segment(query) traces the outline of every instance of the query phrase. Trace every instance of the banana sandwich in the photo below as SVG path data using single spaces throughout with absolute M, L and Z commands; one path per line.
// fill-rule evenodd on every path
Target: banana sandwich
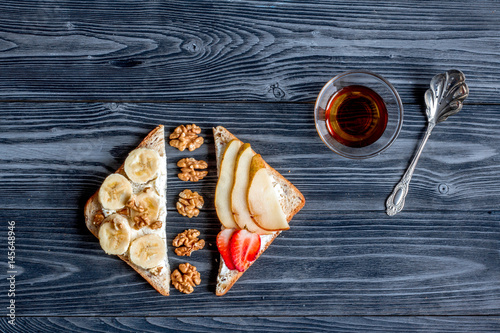
M 170 269 L 167 256 L 167 245 L 165 225 L 167 212 L 166 207 L 166 183 L 167 179 L 164 128 L 160 125 L 147 135 L 145 139 L 135 149 L 131 151 L 123 164 L 117 171 L 106 178 L 97 192 L 87 201 L 84 210 L 86 224 L 91 233 L 99 239 L 100 246 L 108 255 L 116 255 L 128 264 L 153 286 L 160 293 L 165 296 L 169 295 L 170 275 Z

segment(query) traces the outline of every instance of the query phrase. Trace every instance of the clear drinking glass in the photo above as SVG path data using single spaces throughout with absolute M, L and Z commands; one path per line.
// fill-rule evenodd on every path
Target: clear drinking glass
M 398 93 L 392 85 L 381 76 L 367 71 L 356 70 L 343 73 L 328 81 L 322 89 L 317 98 L 314 111 L 316 128 L 320 137 L 327 146 L 336 153 L 347 158 L 358 159 L 370 158 L 379 154 L 388 148 L 395 140 L 399 134 L 403 123 L 403 105 Z M 383 133 L 380 138 L 373 143 L 363 147 L 350 147 L 339 142 L 332 136 L 327 127 L 326 110 L 331 99 L 339 90 L 349 86 L 361 86 L 369 88 L 378 94 L 384 101 L 387 112 L 387 124 Z

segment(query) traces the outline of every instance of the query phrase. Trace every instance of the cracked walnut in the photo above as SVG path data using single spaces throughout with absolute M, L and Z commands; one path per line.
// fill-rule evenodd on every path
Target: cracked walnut
M 206 169 L 208 166 L 207 162 L 200 160 L 199 161 L 193 158 L 184 158 L 178 161 L 177 166 L 181 168 L 181 173 L 178 174 L 179 179 L 186 181 L 191 181 L 196 182 L 204 178 L 208 173 L 208 171 L 201 171 L 195 169 Z
M 195 229 L 188 229 L 181 233 L 176 236 L 172 243 L 173 246 L 176 247 L 175 252 L 178 256 L 191 256 L 191 252 L 202 249 L 205 245 L 205 241 L 203 239 L 199 239 L 200 232 Z
M 179 268 L 172 272 L 171 276 L 171 280 L 174 287 L 181 292 L 186 294 L 190 294 L 194 291 L 194 287 L 200 284 L 201 282 L 200 274 L 197 270 L 195 266 L 193 266 L 188 263 L 179 264 Z
M 181 215 L 186 216 L 190 218 L 198 216 L 199 210 L 203 207 L 204 203 L 203 197 L 196 192 L 192 192 L 190 189 L 186 189 L 179 194 L 179 200 L 176 205 L 177 210 Z
M 193 151 L 201 146 L 204 142 L 203 137 L 197 135 L 201 133 L 201 128 L 193 124 L 190 125 L 181 125 L 177 127 L 169 137 L 171 139 L 169 143 L 172 146 L 179 149 L 180 151 L 184 151 L 186 148 L 190 151 Z

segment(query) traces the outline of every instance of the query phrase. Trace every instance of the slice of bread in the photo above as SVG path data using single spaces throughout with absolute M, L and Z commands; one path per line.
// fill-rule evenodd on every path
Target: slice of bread
M 166 228 L 166 217 L 167 213 L 166 204 L 166 191 L 167 177 L 164 129 L 163 125 L 159 125 L 145 137 L 145 138 L 136 148 L 147 148 L 155 150 L 160 156 L 160 167 L 157 177 L 144 184 L 137 184 L 132 182 L 133 193 L 135 194 L 141 191 L 147 187 L 152 187 L 159 196 L 160 200 L 158 220 L 162 222 L 161 228 L 155 230 L 145 227 L 139 230 L 134 230 L 131 241 L 136 238 L 147 234 L 154 233 L 161 237 L 165 242 L 165 249 L 167 249 Z M 162 263 L 153 269 L 147 269 L 137 266 L 131 261 L 127 250 L 126 254 L 118 255 L 118 257 L 127 263 L 145 279 L 159 292 L 163 295 L 168 296 L 170 285 L 170 267 L 168 261 L 167 252 Z M 98 198 L 99 189 L 87 202 L 85 206 L 84 211 L 86 226 L 94 236 L 98 237 L 99 230 L 99 226 L 94 223 L 94 218 L 96 214 L 102 212 L 106 216 L 112 215 L 113 211 L 103 210 Z M 115 172 L 127 177 L 123 165 Z
M 274 186 L 278 193 L 280 204 L 286 216 L 288 223 L 292 218 L 305 204 L 305 198 L 297 188 L 277 171 L 271 167 L 266 162 L 266 167 L 271 175 Z M 220 264 L 216 286 L 216 295 L 221 296 L 225 294 L 244 273 L 236 270 L 231 270 L 225 265 L 224 260 L 220 256 Z M 222 158 L 226 145 L 232 140 L 237 138 L 221 125 L 213 129 L 216 157 L 218 177 Z M 260 235 L 261 239 L 261 247 L 259 252 L 257 258 L 262 254 L 280 233 L 282 231 L 277 231 L 267 235 Z

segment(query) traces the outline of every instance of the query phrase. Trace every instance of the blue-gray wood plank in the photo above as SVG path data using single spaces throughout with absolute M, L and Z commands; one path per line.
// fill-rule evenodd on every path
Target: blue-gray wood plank
M 349 160 L 335 155 L 322 143 L 315 131 L 312 104 L 266 103 L 159 103 L 150 104 L 85 103 L 0 103 L 3 120 L 0 124 L 0 141 L 2 148 L 0 163 L 3 191 L 0 191 L 0 208 L 51 209 L 72 209 L 80 207 L 98 188 L 103 179 L 121 165 L 128 154 L 156 124 L 163 123 L 168 133 L 181 123 L 194 122 L 202 127 L 206 144 L 192 153 L 168 146 L 168 194 L 169 208 L 174 209 L 177 194 L 187 185 L 174 176 L 180 171 L 176 164 L 181 157 L 193 156 L 210 162 L 210 172 L 205 181 L 191 185 L 196 188 L 203 187 L 209 202 L 206 207 L 211 208 L 216 179 L 214 148 L 211 132 L 213 126 L 223 125 L 243 140 L 251 142 L 255 150 L 263 156 L 269 164 L 289 178 L 303 193 L 307 200 L 306 210 L 330 209 L 334 211 L 351 210 L 383 210 L 385 200 L 401 177 L 425 130 L 426 122 L 422 106 L 407 104 L 403 130 L 395 144 L 378 157 L 360 161 Z M 411 184 L 405 211 L 418 210 L 471 210 L 488 211 L 497 210 L 500 204 L 499 176 L 500 172 L 500 105 L 466 105 L 461 112 L 436 128 L 421 158 Z
M 87 231 L 81 210 L 44 210 L 40 211 L 0 210 L 0 220 L 16 221 L 16 265 L 18 269 L 16 284 L 16 312 L 21 316 L 194 316 L 281 316 L 394 315 L 406 316 L 411 315 L 497 315 L 500 302 L 500 259 L 498 254 L 500 234 L 499 213 L 427 212 L 404 214 L 397 218 L 390 218 L 383 212 L 343 212 L 319 211 L 301 212 L 291 221 L 291 230 L 282 233 L 269 248 L 224 297 L 215 297 L 215 278 L 218 268 L 218 253 L 215 246 L 215 237 L 221 227 L 213 211 L 203 211 L 197 219 L 190 219 L 171 212 L 168 218 L 167 238 L 172 240 L 177 233 L 189 228 L 198 229 L 207 243 L 206 248 L 196 252 L 189 258 L 176 256 L 169 243 L 170 262 L 173 268 L 186 261 L 196 266 L 202 276 L 202 284 L 189 296 L 175 290 L 167 297 L 161 295 L 119 258 L 104 254 L 94 236 Z M 1 290 L 8 289 L 7 277 L 2 274 L 0 281 Z M 6 309 L 8 297 L 2 297 L 0 307 Z M 1 244 L 8 243 L 5 232 L 0 238 Z
M 496 1 L 358 1 L 354 2 L 336 1 L 283 2 L 257 1 L 130 1 L 56 1 L 3 0 L 0 5 L 0 100 L 53 100 L 148 101 L 250 100 L 255 101 L 313 101 L 323 84 L 335 75 L 349 69 L 368 69 L 383 75 L 395 85 L 405 102 L 419 101 L 431 77 L 437 73 L 455 67 L 464 71 L 471 85 L 470 103 L 497 103 L 499 94 L 500 58 L 499 52 L 500 4 Z
M 500 137 L 500 3 L 496 1 L 397 1 L 348 3 L 337 1 L 281 2 L 259 1 L 41 1 L 9 0 L 0 2 L 0 252 L 7 253 L 7 221 L 16 221 L 16 302 L 17 328 L 10 325 L 7 317 L 0 318 L 0 330 L 9 332 L 248 331 L 279 332 L 329 331 L 336 332 L 496 332 L 500 330 Z M 168 132 L 179 124 L 195 122 L 202 127 L 207 144 L 190 154 L 168 147 L 168 238 L 187 228 L 198 227 L 209 244 L 189 258 L 178 258 L 169 247 L 173 267 L 187 260 L 200 268 L 203 282 L 191 296 L 176 292 L 164 298 L 119 259 L 105 255 L 83 224 L 82 205 L 150 129 L 163 122 Z M 292 229 L 283 233 L 225 297 L 214 297 L 214 285 L 218 256 L 213 242 L 220 227 L 213 209 L 213 193 L 216 180 L 211 126 L 223 125 L 249 143 L 303 192 L 308 204 L 292 221 Z M 405 104 L 405 122 L 399 138 L 387 152 L 371 160 L 353 161 L 336 156 L 325 147 L 315 133 L 312 111 L 315 98 L 325 81 L 345 70 L 363 68 L 382 74 L 396 86 Z M 464 70 L 471 93 L 462 112 L 436 128 L 415 171 L 404 211 L 391 219 L 384 212 L 384 201 L 404 171 L 424 131 L 423 95 L 432 76 L 452 67 Z M 178 193 L 187 186 L 203 193 L 208 203 L 198 219 L 180 218 L 173 207 Z M 177 179 L 176 160 L 189 155 L 209 161 L 210 175 L 198 184 L 186 184 Z M 0 309 L 8 306 L 7 259 L 0 261 Z
M 382 333 L 403 332 L 407 333 L 418 332 L 445 332 L 468 333 L 498 332 L 500 328 L 500 317 L 456 317 L 452 316 L 442 317 L 394 317 L 388 316 L 374 317 L 267 317 L 175 317 L 171 318 L 159 317 L 140 318 L 136 317 L 94 317 L 90 318 L 74 317 L 52 317 L 18 318 L 18 328 L 13 329 L 4 318 L 0 318 L 0 328 L 5 332 L 29 332 L 52 333 L 56 330 L 64 332 L 100 333 L 151 332 L 229 332 L 263 332 L 267 333 L 286 332 L 317 332 L 340 333 L 363 332 L 378 332 Z

